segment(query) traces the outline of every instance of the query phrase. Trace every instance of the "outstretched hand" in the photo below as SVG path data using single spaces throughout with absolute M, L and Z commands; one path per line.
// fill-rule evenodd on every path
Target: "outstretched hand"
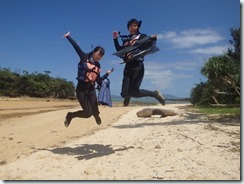
M 157 35 L 153 34 L 155 35 L 151 35 L 151 38 L 157 39 Z
M 118 32 L 114 31 L 113 34 L 113 39 L 117 39 L 119 36 Z
M 68 37 L 70 35 L 70 31 L 67 33 L 62 37 Z
M 113 72 L 114 70 L 114 68 L 112 68 L 112 69 L 107 71 L 107 74 L 109 74 Z

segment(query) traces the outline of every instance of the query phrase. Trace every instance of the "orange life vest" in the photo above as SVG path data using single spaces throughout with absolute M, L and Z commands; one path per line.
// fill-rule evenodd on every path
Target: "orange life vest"
M 87 65 L 88 71 L 87 69 L 86 75 L 85 82 L 90 82 L 94 83 L 96 80 L 98 76 L 101 71 L 101 69 L 93 64 L 89 62 L 89 60 L 87 61 Z

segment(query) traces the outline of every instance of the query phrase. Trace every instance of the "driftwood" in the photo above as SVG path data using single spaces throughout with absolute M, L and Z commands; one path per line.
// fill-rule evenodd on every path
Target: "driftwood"
M 140 117 L 151 117 L 153 115 L 161 115 L 161 117 L 172 116 L 176 115 L 176 113 L 174 111 L 170 110 L 159 109 L 153 108 L 146 108 L 142 109 L 143 110 L 137 112 L 137 116 Z

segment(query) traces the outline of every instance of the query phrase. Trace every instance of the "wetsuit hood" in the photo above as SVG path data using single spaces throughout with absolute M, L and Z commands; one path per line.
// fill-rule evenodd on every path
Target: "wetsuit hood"
M 132 23 L 136 23 L 138 26 L 138 30 L 141 26 L 142 21 L 137 21 L 139 20 L 132 18 L 134 19 L 129 20 L 127 23 L 127 30 Z

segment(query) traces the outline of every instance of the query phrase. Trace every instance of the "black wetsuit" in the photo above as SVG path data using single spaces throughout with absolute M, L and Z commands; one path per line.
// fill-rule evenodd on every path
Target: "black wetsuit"
M 76 51 L 80 58 L 80 62 L 78 64 L 78 74 L 77 78 L 78 82 L 76 89 L 76 95 L 79 102 L 83 110 L 78 111 L 76 112 L 70 113 L 72 117 L 73 118 L 77 117 L 82 118 L 88 118 L 92 116 L 96 117 L 100 114 L 98 107 L 97 98 L 95 88 L 95 83 L 87 82 L 85 82 L 85 77 L 87 69 L 87 63 L 86 65 L 87 60 L 89 59 L 89 62 L 100 68 L 100 63 L 98 62 L 94 62 L 92 58 L 89 58 L 88 58 L 88 54 L 84 53 L 75 41 L 69 36 L 67 38 L 72 45 Z M 107 73 L 101 77 L 99 73 L 98 76 L 96 80 L 96 82 L 100 85 L 102 84 L 102 80 L 108 77 L 109 73 L 108 75 Z
M 151 97 L 155 97 L 155 95 L 154 91 L 144 90 L 146 89 L 140 89 L 140 86 L 142 82 L 144 75 L 144 65 L 143 60 L 144 62 L 144 57 L 141 57 L 139 58 L 126 63 L 124 68 L 123 75 L 122 87 L 121 92 L 121 96 L 124 98 L 128 98 L 133 97 L 137 98 L 149 96 Z M 121 50 L 124 48 L 127 41 L 125 40 L 122 47 L 119 43 L 117 37 L 115 40 L 114 38 L 114 44 L 117 51 Z M 128 35 L 128 39 L 132 39 L 138 36 L 139 34 L 137 35 Z M 132 52 L 134 53 L 131 54 L 136 54 L 140 52 L 140 50 L 138 49 Z M 147 35 L 144 34 L 140 34 L 140 39 Z

